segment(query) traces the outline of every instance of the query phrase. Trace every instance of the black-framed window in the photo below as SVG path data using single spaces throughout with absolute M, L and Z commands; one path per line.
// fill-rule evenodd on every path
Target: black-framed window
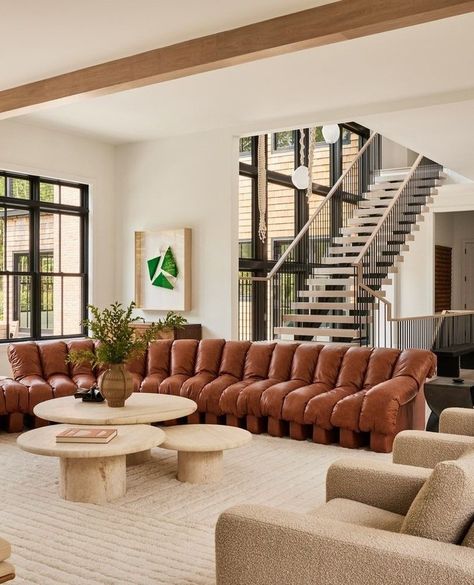
M 86 315 L 88 299 L 88 185 L 0 171 L 0 342 L 12 339 L 37 339 L 81 336 L 85 333 L 82 322 Z

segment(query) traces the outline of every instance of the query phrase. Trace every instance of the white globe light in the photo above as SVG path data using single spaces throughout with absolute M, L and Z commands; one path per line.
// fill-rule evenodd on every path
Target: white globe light
M 332 144 L 338 141 L 340 136 L 340 129 L 338 124 L 329 124 L 331 125 L 326 125 L 322 127 L 322 133 L 326 143 Z
M 293 171 L 292 176 L 292 181 L 296 188 L 302 190 L 308 188 L 309 184 L 309 172 L 307 167 L 302 165 L 298 167 Z

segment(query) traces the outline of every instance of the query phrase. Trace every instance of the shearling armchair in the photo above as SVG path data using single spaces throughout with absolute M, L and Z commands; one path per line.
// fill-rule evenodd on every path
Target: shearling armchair
M 11 580 L 15 578 L 15 571 L 13 566 L 6 560 L 10 557 L 11 551 L 11 547 L 9 543 L 4 539 L 0 538 L 0 583 L 4 583 Z
M 474 409 L 460 408 L 448 408 L 441 413 L 438 433 L 423 431 L 402 431 L 395 439 L 393 449 L 393 462 L 407 465 L 430 468 L 434 468 L 438 462 L 455 459 L 461 456 L 467 451 L 474 448 Z
M 474 578 L 474 454 L 468 453 L 457 460 L 441 462 L 433 469 L 351 458 L 338 461 L 330 467 L 327 477 L 327 503 L 310 513 L 301 514 L 259 506 L 240 506 L 229 509 L 220 516 L 216 530 L 217 585 L 313 585 L 324 583 L 335 585 L 419 585 L 424 582 L 433 585 L 472 585 Z

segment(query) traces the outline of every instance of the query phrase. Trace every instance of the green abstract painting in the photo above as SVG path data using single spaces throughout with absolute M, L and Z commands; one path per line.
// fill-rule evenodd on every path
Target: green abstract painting
M 148 271 L 151 282 L 155 286 L 172 290 L 174 289 L 174 285 L 170 277 L 176 278 L 179 273 L 177 264 L 171 248 L 169 246 L 163 256 L 158 256 L 147 260 Z

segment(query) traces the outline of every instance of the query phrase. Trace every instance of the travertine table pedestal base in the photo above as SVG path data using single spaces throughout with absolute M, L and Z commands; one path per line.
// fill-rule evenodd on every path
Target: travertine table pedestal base
M 219 481 L 223 476 L 223 451 L 245 445 L 251 440 L 251 434 L 247 431 L 239 428 L 219 425 L 205 424 L 189 424 L 169 427 L 165 429 L 166 439 L 159 446 L 165 449 L 178 451 L 178 466 L 177 479 L 182 482 L 197 483 L 209 483 Z
M 112 501 L 124 496 L 126 492 L 126 455 L 98 458 L 60 458 L 60 471 L 59 492 L 61 497 L 69 501 L 99 504 Z
M 132 466 L 137 465 L 148 462 L 152 459 L 151 450 L 144 450 L 146 451 L 141 451 L 137 453 L 128 454 L 126 457 L 126 466 Z
M 195 452 L 178 451 L 178 468 L 177 477 L 179 481 L 193 483 L 209 483 L 219 481 L 223 476 L 223 451 Z

